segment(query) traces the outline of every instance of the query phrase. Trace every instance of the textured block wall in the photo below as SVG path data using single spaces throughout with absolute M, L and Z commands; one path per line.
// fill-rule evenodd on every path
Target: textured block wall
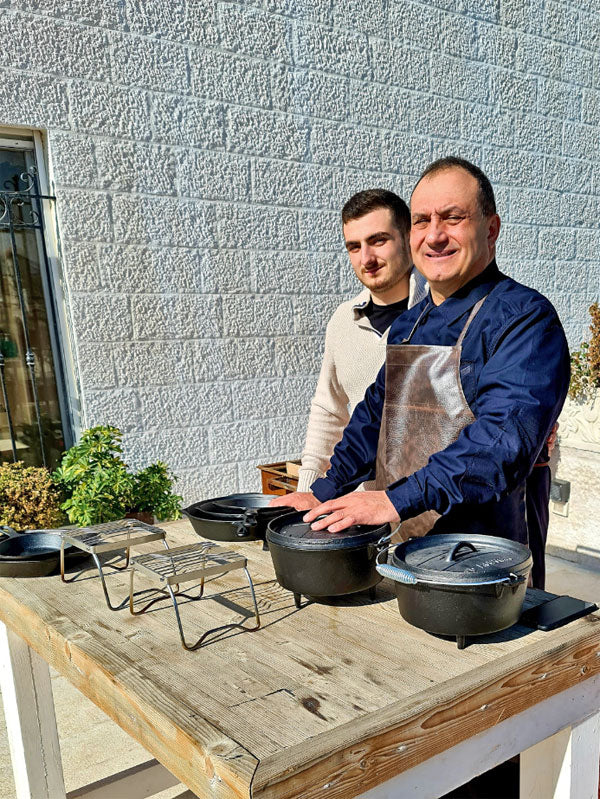
M 548 294 L 557 306 L 573 345 L 587 332 L 587 306 L 600 296 L 598 221 L 600 217 L 600 17 L 596 0 L 432 0 L 247 0 L 243 3 L 195 0 L 0 0 L 1 50 L 0 123 L 45 129 L 56 196 L 66 295 L 85 425 L 110 422 L 124 428 L 129 461 L 138 467 L 159 456 L 173 465 L 188 501 L 235 489 L 258 489 L 257 463 L 298 455 L 320 359 L 325 321 L 338 303 L 358 289 L 342 251 L 339 218 L 340 205 L 356 190 L 380 184 L 407 196 L 420 169 L 435 156 L 460 154 L 480 164 L 493 180 L 503 223 L 499 261 L 505 271 Z

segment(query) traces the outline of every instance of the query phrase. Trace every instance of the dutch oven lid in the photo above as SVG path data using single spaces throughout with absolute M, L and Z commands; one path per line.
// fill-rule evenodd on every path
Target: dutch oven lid
M 331 550 L 355 548 L 377 542 L 381 537 L 390 534 L 390 528 L 388 524 L 380 525 L 355 525 L 337 533 L 333 533 L 326 530 L 314 531 L 309 523 L 304 522 L 303 518 L 307 511 L 303 511 L 289 514 L 269 522 L 266 536 L 267 542 L 271 542 L 290 549 L 310 551 L 320 550 Z
M 392 557 L 392 565 L 410 571 L 417 577 L 446 584 L 497 580 L 507 577 L 511 572 L 521 574 L 531 568 L 532 559 L 530 550 L 520 543 L 496 536 L 461 534 L 436 534 L 419 538 L 412 538 L 396 547 Z

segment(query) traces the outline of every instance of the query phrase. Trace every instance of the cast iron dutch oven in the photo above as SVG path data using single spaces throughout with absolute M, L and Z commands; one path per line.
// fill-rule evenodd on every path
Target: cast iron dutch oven
M 413 625 L 434 634 L 456 636 L 459 650 L 466 645 L 466 637 L 493 633 L 507 628 L 517 622 L 521 612 L 532 562 L 531 550 L 519 543 L 499 537 L 482 535 L 438 534 L 408 540 L 394 548 L 391 565 L 378 563 L 377 570 L 380 575 L 394 580 L 399 610 L 404 619 Z
M 242 493 L 198 502 L 182 510 L 189 519 L 196 533 L 204 538 L 220 541 L 239 541 L 264 540 L 267 524 L 270 520 L 291 512 L 293 509 L 289 507 L 267 507 L 274 496 L 258 493 Z
M 293 592 L 296 604 L 299 608 L 301 595 L 318 598 L 346 595 L 373 588 L 382 579 L 376 569 L 376 557 L 380 547 L 389 540 L 390 528 L 388 524 L 377 526 L 356 525 L 338 533 L 311 530 L 311 525 L 302 521 L 305 512 L 296 512 L 269 521 L 266 537 L 278 582 L 285 588 Z

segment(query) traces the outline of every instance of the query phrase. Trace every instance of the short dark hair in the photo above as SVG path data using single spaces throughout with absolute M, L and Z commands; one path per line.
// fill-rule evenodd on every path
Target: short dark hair
M 415 185 L 415 188 L 424 178 L 445 170 L 456 168 L 460 168 L 466 171 L 470 174 L 477 180 L 479 188 L 478 193 L 478 202 L 481 212 L 484 217 L 490 216 L 496 213 L 496 206 L 494 194 L 492 186 L 489 180 L 480 168 L 465 159 L 453 156 L 438 159 L 425 168 Z
M 353 195 L 345 204 L 342 209 L 342 220 L 344 225 L 351 220 L 359 218 L 379 208 L 388 208 L 391 212 L 395 225 L 402 235 L 408 235 L 410 228 L 410 212 L 405 202 L 393 192 L 380 188 L 375 188 L 361 191 Z

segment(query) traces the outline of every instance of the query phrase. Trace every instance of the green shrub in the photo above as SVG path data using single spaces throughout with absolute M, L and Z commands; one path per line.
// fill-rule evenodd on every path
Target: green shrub
M 181 515 L 180 508 L 183 498 L 172 493 L 173 484 L 176 478 L 171 474 L 166 464 L 158 461 L 136 474 L 136 484 L 134 494 L 134 502 L 136 510 L 151 512 L 160 520 L 178 519 Z
M 20 533 L 25 529 L 50 528 L 58 526 L 64 521 L 64 515 L 60 509 L 60 493 L 52 481 L 51 475 L 46 468 L 27 466 L 20 460 L 19 462 L 0 465 L 0 525 L 10 526 Z
M 569 389 L 569 396 L 574 399 L 580 398 L 584 399 L 591 395 L 600 385 L 600 307 L 597 302 L 589 307 L 592 322 L 589 328 L 591 335 L 589 342 L 583 342 L 578 350 L 572 353 L 571 360 L 571 379 Z
M 143 511 L 152 513 L 161 520 L 179 518 L 182 497 L 170 493 L 175 477 L 170 474 L 167 465 L 159 461 L 136 474 L 131 474 L 122 458 L 122 433 L 118 428 L 110 426 L 98 426 L 82 432 L 80 441 L 66 452 L 60 465 L 53 474 L 53 478 L 62 491 L 65 499 L 61 507 L 67 514 L 70 521 L 80 526 L 121 519 L 128 513 Z

